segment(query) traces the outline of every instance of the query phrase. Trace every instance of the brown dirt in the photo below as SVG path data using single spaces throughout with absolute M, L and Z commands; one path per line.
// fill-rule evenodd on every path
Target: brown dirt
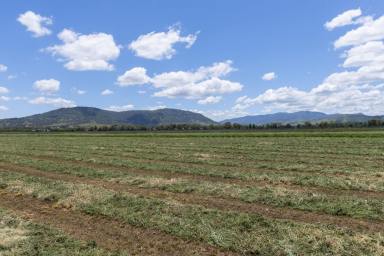
M 0 164 L 0 171 L 11 171 L 18 172 L 30 175 L 42 177 L 54 180 L 58 180 L 75 183 L 87 184 L 101 187 L 115 191 L 122 192 L 126 192 L 147 197 L 174 200 L 184 204 L 188 204 L 199 205 L 204 207 L 226 211 L 230 211 L 259 214 L 269 218 L 279 219 L 314 224 L 329 224 L 348 229 L 357 230 L 364 230 L 374 232 L 382 232 L 384 229 L 384 222 L 369 220 L 358 219 L 342 216 L 336 216 L 328 214 L 305 211 L 282 207 L 271 206 L 259 203 L 248 203 L 232 199 L 191 193 L 174 193 L 158 189 L 150 189 L 146 188 L 132 187 L 126 184 L 115 183 L 82 177 L 73 176 L 65 174 L 51 173 L 38 170 L 33 168 L 11 165 L 7 167 Z
M 347 189 L 330 189 L 322 187 L 296 185 L 289 183 L 273 183 L 269 181 L 255 180 L 244 180 L 233 178 L 228 178 L 216 177 L 204 175 L 175 172 L 158 171 L 154 170 L 137 169 L 133 168 L 104 163 L 95 163 L 79 160 L 65 159 L 54 156 L 40 156 L 28 155 L 24 155 L 33 159 L 53 161 L 65 164 L 73 164 L 87 168 L 95 168 L 93 169 L 107 168 L 114 171 L 123 171 L 140 175 L 148 175 L 171 179 L 178 178 L 201 181 L 202 180 L 212 182 L 216 182 L 228 184 L 234 184 L 244 186 L 253 186 L 264 187 L 269 185 L 273 185 L 306 193 L 320 193 L 332 196 L 352 196 L 360 198 L 371 198 L 384 199 L 384 192 L 380 191 L 353 190 Z
M 26 218 L 39 223 L 52 226 L 77 239 L 85 241 L 95 241 L 99 247 L 109 250 L 125 250 L 131 255 L 232 255 L 236 253 L 221 250 L 217 248 L 198 242 L 185 240 L 156 230 L 144 229 L 131 226 L 125 223 L 103 217 L 90 216 L 79 212 L 56 208 L 50 203 L 41 201 L 30 196 L 23 196 L 2 192 L 0 195 L 0 206 L 7 208 Z

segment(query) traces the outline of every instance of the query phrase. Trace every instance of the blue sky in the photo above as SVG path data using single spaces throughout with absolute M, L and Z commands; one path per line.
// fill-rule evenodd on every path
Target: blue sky
M 285 111 L 311 110 L 332 113 L 340 112 L 349 113 L 384 114 L 384 16 L 384 1 L 353 1 L 265 1 L 220 1 L 216 0 L 164 1 L 14 1 L 0 2 L 0 24 L 2 35 L 0 43 L 0 118 L 22 116 L 39 113 L 61 107 L 90 106 L 113 110 L 148 109 L 167 107 L 198 111 L 216 120 L 237 116 Z

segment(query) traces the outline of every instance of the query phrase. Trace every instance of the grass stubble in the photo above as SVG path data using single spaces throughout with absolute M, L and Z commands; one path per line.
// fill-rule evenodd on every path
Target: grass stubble
M 116 183 L 145 191 L 157 190 L 180 196 L 204 196 L 226 200 L 233 200 L 248 204 L 261 204 L 272 207 L 277 207 L 283 211 L 291 209 L 367 221 L 383 221 L 383 198 L 355 197 L 353 191 L 383 191 L 384 184 L 381 167 L 384 137 L 377 133 L 366 135 L 347 133 L 325 136 L 280 134 L 276 137 L 269 136 L 250 136 L 231 134 L 206 137 L 192 136 L 123 136 L 79 136 L 75 138 L 64 136 L 1 136 L 2 151 L 8 151 L 0 159 L 2 165 L 26 166 L 48 173 L 58 173 L 90 179 L 97 179 L 107 183 Z M 103 218 L 144 230 L 154 230 L 178 239 L 217 248 L 217 252 L 251 255 L 383 255 L 384 241 L 381 231 L 368 231 L 364 229 L 351 229 L 320 222 L 304 222 L 274 218 L 257 213 L 238 211 L 234 209 L 219 209 L 196 203 L 181 202 L 172 198 L 160 198 L 110 189 L 94 184 L 87 184 L 44 178 L 13 171 L 9 168 L 0 172 L 0 185 L 2 193 L 16 197 L 28 197 L 47 203 L 46 211 L 63 210 L 69 215 L 78 214 Z M 130 253 L 123 250 L 114 251 L 101 245 L 75 238 L 62 232 L 59 227 L 54 228 L 14 215 L 7 204 L 0 212 L 0 255 L 34 255 L 32 247 L 42 255 L 105 255 L 109 253 Z M 39 160 L 23 154 L 51 150 L 54 157 L 70 160 L 90 161 L 113 165 L 117 168 L 82 166 L 72 162 L 57 162 L 53 160 Z M 215 176 L 227 179 L 267 181 L 265 186 L 205 181 L 204 176 L 210 177 Z M 198 174 L 203 180 L 176 177 L 151 175 L 151 170 L 161 172 Z M 331 191 L 336 191 L 335 195 L 298 189 L 297 186 L 307 187 L 316 186 Z M 331 154 L 333 149 L 339 154 L 333 154 L 335 168 L 326 158 L 306 159 L 317 154 Z M 267 154 L 274 151 L 279 152 L 279 158 L 289 157 L 285 166 L 283 162 L 274 163 Z M 119 166 L 149 170 L 148 173 L 133 174 L 123 170 L 119 171 Z M 306 157 L 298 158 L 300 163 L 295 163 L 294 150 L 305 153 Z M 242 170 L 261 168 L 273 170 L 264 173 Z M 145 158 L 152 161 L 141 161 L 139 156 L 145 152 Z M 282 186 L 282 184 L 293 184 L 296 189 Z M 337 189 L 348 191 L 337 196 Z M 233 157 L 228 161 L 224 158 L 232 153 Z M 99 154 L 104 150 L 108 151 L 104 157 Z M 334 173 L 342 173 L 338 180 Z M 60 148 L 69 152 L 60 153 Z M 354 162 L 352 155 L 358 156 Z M 291 142 L 292 148 L 286 148 Z

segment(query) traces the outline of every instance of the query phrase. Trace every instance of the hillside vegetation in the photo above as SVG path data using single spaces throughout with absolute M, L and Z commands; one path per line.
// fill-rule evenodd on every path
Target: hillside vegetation
M 0 120 L 0 128 L 45 127 L 79 126 L 94 125 L 109 125 L 120 124 L 133 125 L 154 126 L 170 124 L 197 124 L 204 125 L 215 124 L 215 122 L 208 118 L 200 114 L 192 112 L 175 109 L 162 109 L 150 111 L 151 110 L 137 110 L 118 112 L 104 110 L 96 108 L 86 107 L 76 107 L 74 108 L 63 108 L 44 113 L 21 118 L 13 118 Z

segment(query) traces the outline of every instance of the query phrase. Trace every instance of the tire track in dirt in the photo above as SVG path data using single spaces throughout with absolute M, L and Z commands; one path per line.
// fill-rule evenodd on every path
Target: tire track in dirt
M 261 187 L 270 186 L 275 186 L 295 190 L 299 192 L 310 193 L 320 193 L 332 196 L 353 196 L 361 198 L 371 198 L 384 199 L 384 191 L 371 191 L 363 190 L 341 189 L 330 189 L 323 187 L 309 186 L 297 185 L 288 183 L 274 183 L 269 181 L 259 180 L 247 180 L 237 179 L 233 177 L 229 178 L 225 178 L 216 176 L 209 176 L 201 174 L 194 174 L 178 172 L 172 172 L 151 170 L 139 169 L 123 166 L 117 166 L 112 164 L 102 163 L 93 163 L 88 161 L 67 159 L 54 156 L 38 156 L 25 154 L 24 156 L 29 157 L 33 159 L 53 161 L 65 164 L 72 164 L 83 167 L 96 169 L 105 168 L 115 171 L 126 171 L 126 172 L 144 176 L 150 175 L 170 179 L 175 178 L 179 178 L 198 181 L 204 180 L 205 181 L 216 183 L 232 184 L 244 186 L 257 186 Z
M 52 226 L 68 234 L 74 238 L 85 241 L 95 241 L 99 247 L 109 250 L 125 250 L 131 255 L 200 255 L 236 255 L 236 253 L 221 250 L 210 245 L 195 241 L 185 240 L 165 233 L 157 230 L 147 229 L 135 227 L 125 223 L 104 217 L 88 215 L 80 212 L 70 210 L 54 208 L 52 203 L 42 201 L 30 196 L 22 196 L 4 192 L 0 190 L 0 206 L 4 207 L 13 211 L 17 214 L 36 222 Z
M 255 214 L 259 214 L 265 217 L 269 218 L 313 224 L 328 224 L 352 230 L 363 230 L 371 232 L 383 232 L 384 228 L 384 222 L 370 220 L 356 219 L 344 216 L 336 216 L 328 214 L 305 211 L 282 207 L 271 206 L 259 203 L 248 203 L 231 199 L 205 195 L 174 193 L 158 189 L 131 187 L 127 184 L 113 183 L 99 180 L 73 176 L 65 174 L 50 173 L 27 167 L 14 166 L 1 166 L 0 171 L 13 172 L 17 172 L 33 176 L 41 177 L 53 180 L 59 180 L 67 182 L 97 186 L 118 192 L 126 192 L 146 197 L 170 200 L 174 200 L 180 203 L 185 204 L 199 205 L 207 208 L 225 211 L 231 211 Z

